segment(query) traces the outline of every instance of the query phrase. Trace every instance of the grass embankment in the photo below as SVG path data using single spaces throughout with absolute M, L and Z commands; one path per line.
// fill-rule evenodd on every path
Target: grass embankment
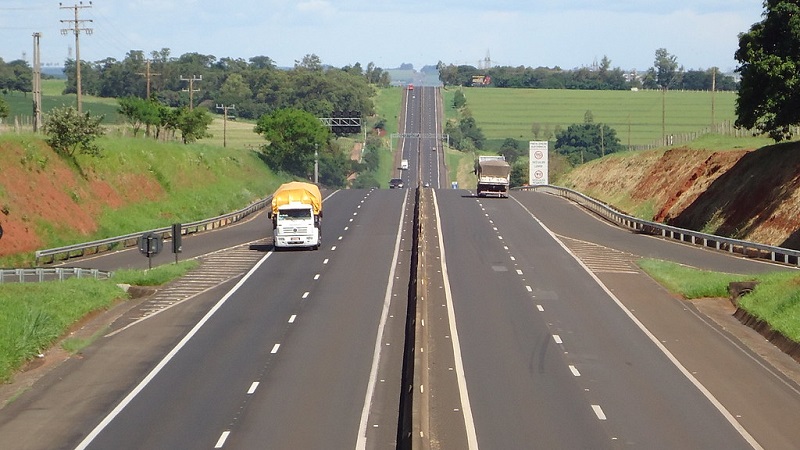
M 111 280 L 103 280 L 71 278 L 62 282 L 26 283 L 8 283 L 0 285 L 0 381 L 5 382 L 26 362 L 43 352 L 67 334 L 72 326 L 90 313 L 108 308 L 116 302 L 127 298 L 126 293 L 117 284 L 150 285 L 159 285 L 181 276 L 198 265 L 194 260 L 158 267 L 148 271 L 126 270 L 115 274 Z M 89 344 L 96 336 L 64 339 L 62 346 L 66 350 L 74 353 Z
M 739 306 L 752 315 L 770 324 L 771 328 L 796 342 L 800 342 L 800 275 L 796 272 L 778 272 L 760 275 L 743 275 L 705 271 L 696 269 L 670 262 L 648 259 L 638 262 L 641 268 L 670 291 L 687 299 L 714 297 L 728 297 L 727 284 L 736 281 L 758 281 L 758 284 L 752 292 L 739 299 Z

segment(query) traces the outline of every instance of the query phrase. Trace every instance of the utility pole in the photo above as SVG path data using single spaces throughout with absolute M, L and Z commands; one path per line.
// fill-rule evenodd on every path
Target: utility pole
M 76 55 L 76 78 L 77 100 L 77 110 L 80 115 L 82 111 L 81 69 L 80 49 L 79 40 L 79 36 L 81 31 L 92 34 L 93 28 L 83 28 L 82 25 L 86 22 L 92 22 L 92 20 L 79 20 L 78 18 L 80 9 L 93 7 L 91 1 L 85 6 L 82 1 L 72 6 L 64 6 L 59 2 L 60 9 L 74 9 L 74 20 L 61 20 L 61 23 L 65 23 L 70 24 L 70 27 L 61 29 L 62 35 L 67 35 L 70 31 L 74 32 L 75 37 Z
M 223 147 L 226 147 L 226 133 L 228 113 L 229 110 L 235 110 L 235 105 L 226 106 L 217 104 L 216 109 L 223 111 Z
M 146 80 L 146 99 L 150 100 L 151 92 L 151 76 L 157 76 L 162 75 L 159 73 L 152 73 L 150 69 L 151 65 L 151 61 L 146 59 L 146 69 L 144 73 L 136 73 L 139 75 L 145 76 Z
M 181 90 L 184 92 L 189 92 L 190 100 L 190 110 L 193 110 L 193 92 L 199 92 L 199 89 L 194 89 L 194 82 L 198 81 L 202 81 L 202 75 L 198 76 L 193 75 L 191 78 L 186 78 L 180 75 L 180 81 L 189 81 L 189 88 Z
M 33 34 L 33 44 L 34 48 L 33 55 L 33 78 L 32 82 L 33 100 L 33 129 L 34 133 L 38 132 L 42 120 L 41 109 L 41 73 L 40 50 L 40 41 L 41 33 L 37 32 Z

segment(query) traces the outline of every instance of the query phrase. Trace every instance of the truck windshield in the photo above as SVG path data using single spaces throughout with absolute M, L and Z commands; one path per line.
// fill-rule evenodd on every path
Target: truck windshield
M 285 210 L 280 210 L 278 216 L 280 220 L 295 220 L 310 219 L 312 215 L 310 209 L 289 209 Z

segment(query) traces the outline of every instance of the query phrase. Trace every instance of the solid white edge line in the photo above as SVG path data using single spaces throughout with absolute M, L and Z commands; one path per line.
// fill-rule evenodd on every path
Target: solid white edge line
M 393 258 L 391 263 L 381 316 L 377 331 L 376 339 L 373 354 L 373 359 L 371 368 L 360 420 L 355 450 L 366 450 L 366 440 L 367 424 L 372 403 L 376 382 L 378 368 L 381 355 L 383 337 L 391 302 L 392 293 L 396 269 L 400 251 L 400 247 L 405 214 L 409 194 L 409 190 L 406 190 L 397 231 Z
M 75 449 L 82 450 L 88 447 L 91 443 L 122 411 L 156 376 L 194 336 L 200 329 L 255 272 L 274 252 L 270 251 L 260 260 L 253 267 L 231 290 L 226 293 L 186 335 L 116 407 L 81 441 Z
M 441 257 L 442 275 L 445 292 L 451 337 L 451 341 L 453 346 L 455 368 L 458 384 L 467 437 L 468 448 L 471 450 L 478 450 L 478 444 L 474 421 L 469 400 L 464 368 L 460 348 L 460 342 L 457 328 L 452 294 L 450 286 L 447 268 L 445 248 L 441 226 L 437 226 L 437 230 Z M 436 221 L 437 225 L 441 222 L 436 191 L 432 189 Z
M 723 416 L 752 448 L 759 450 L 763 448 L 709 390 L 695 377 L 680 362 L 612 292 L 561 240 L 524 205 L 518 200 L 512 197 L 551 237 L 557 243 L 583 268 L 629 318 L 662 352 L 673 364 L 711 403 Z

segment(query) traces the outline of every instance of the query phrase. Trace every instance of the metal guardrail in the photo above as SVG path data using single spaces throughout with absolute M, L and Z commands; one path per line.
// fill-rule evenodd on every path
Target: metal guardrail
M 800 267 L 800 251 L 796 250 L 744 241 L 699 232 L 648 221 L 627 215 L 615 210 L 607 205 L 578 192 L 566 188 L 548 185 L 519 188 L 514 190 L 530 190 L 548 193 L 566 198 L 576 203 L 611 222 L 639 233 L 655 235 L 707 248 L 739 254 L 750 258 L 763 259 L 779 263 Z
M 8 282 L 16 282 L 20 283 L 31 282 L 58 281 L 63 281 L 69 278 L 84 278 L 107 279 L 113 275 L 113 272 L 102 271 L 97 269 L 71 268 L 42 268 L 20 269 L 0 269 L 0 284 Z
M 120 248 L 126 248 L 138 245 L 139 237 L 146 233 L 150 232 L 164 239 L 171 238 L 172 232 L 171 226 L 157 229 L 141 232 L 84 243 L 43 250 L 36 250 L 35 255 L 36 265 L 51 263 L 58 261 L 64 261 L 74 257 L 80 257 Z M 241 220 L 251 214 L 265 208 L 271 201 L 271 196 L 251 204 L 247 207 L 237 211 L 212 218 L 181 225 L 181 234 L 185 235 L 219 228 Z

